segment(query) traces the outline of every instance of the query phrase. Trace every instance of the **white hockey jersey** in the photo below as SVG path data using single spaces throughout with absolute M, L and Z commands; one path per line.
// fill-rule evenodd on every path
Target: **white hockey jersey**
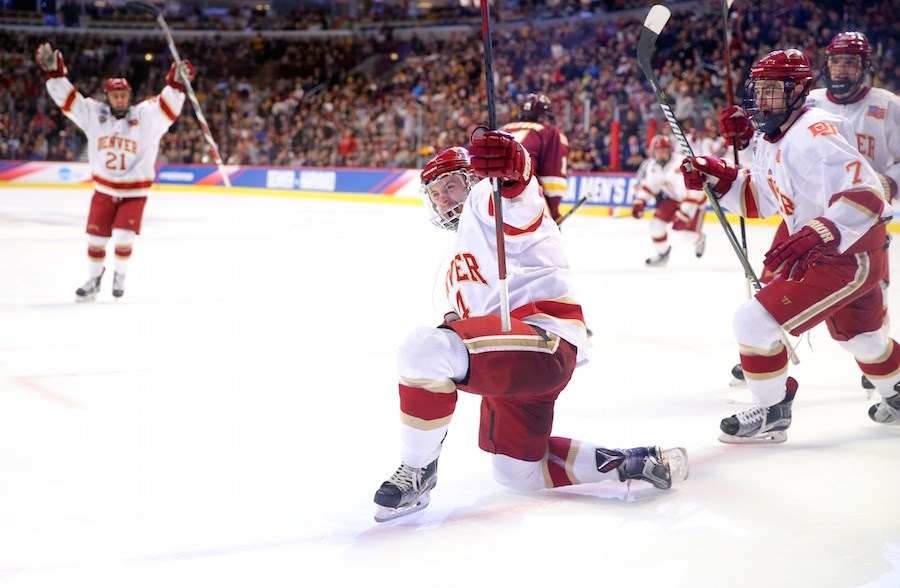
M 860 152 L 877 172 L 890 177 L 900 186 L 900 98 L 888 90 L 880 88 L 870 88 L 852 103 L 841 104 L 833 100 L 825 88 L 811 90 L 807 99 L 807 105 L 821 108 L 829 112 L 840 115 L 850 120 L 856 136 L 855 144 Z
M 683 176 L 683 170 L 681 166 L 684 156 L 680 151 L 673 151 L 672 156 L 664 165 L 654 159 L 648 159 L 646 165 L 637 175 L 640 179 L 634 199 L 652 203 L 658 194 L 664 194 L 669 198 L 680 203 L 683 210 L 691 217 L 698 207 L 705 204 L 705 196 L 702 191 L 688 190 L 685 186 Z
M 82 96 L 66 77 L 48 79 L 46 85 L 50 96 L 68 118 L 74 122 L 86 135 L 88 143 L 87 150 L 95 191 L 114 197 L 138 197 L 147 195 L 155 177 L 155 165 L 159 149 L 160 140 L 181 112 L 185 97 L 184 93 L 169 86 L 165 87 L 159 95 L 132 106 L 123 118 L 119 119 L 112 116 L 108 104 Z
M 758 131 L 752 140 L 753 157 L 749 168 L 741 168 L 737 179 L 721 200 L 723 207 L 749 218 L 764 218 L 777 214 L 782 216 L 791 235 L 815 217 L 825 217 L 834 223 L 841 235 L 838 251 L 844 253 L 872 227 L 883 219 L 891 217 L 892 209 L 885 199 L 881 183 L 871 166 L 861 156 L 856 147 L 856 136 L 849 120 L 817 108 L 807 108 L 788 130 L 773 143 Z
M 576 346 L 578 365 L 587 361 L 587 337 L 582 310 L 575 297 L 571 283 L 571 272 L 557 225 L 549 216 L 536 177 L 532 179 L 523 192 L 515 198 L 502 198 L 505 241 L 505 253 L 510 312 L 512 317 L 555 334 Z M 493 191 L 490 179 L 483 179 L 473 187 L 464 205 L 445 277 L 445 289 L 451 308 L 462 318 L 489 315 L 499 315 L 501 311 L 495 218 L 493 212 Z

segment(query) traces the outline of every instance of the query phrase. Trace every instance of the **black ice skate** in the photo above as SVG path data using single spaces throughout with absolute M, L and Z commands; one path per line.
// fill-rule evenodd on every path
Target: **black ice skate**
M 885 398 L 879 403 L 870 407 L 868 414 L 873 421 L 881 424 L 900 425 L 900 392 L 891 397 Z
M 377 506 L 374 519 L 378 522 L 384 522 L 420 511 L 428 505 L 430 500 L 430 491 L 436 486 L 437 478 L 437 459 L 423 468 L 414 468 L 402 463 L 389 480 L 384 482 L 375 494 L 374 501 Z
M 124 283 L 125 275 L 118 272 L 114 273 L 112 293 L 115 298 L 121 298 L 124 293 Z
M 608 472 L 616 468 L 620 480 L 629 484 L 633 480 L 640 480 L 645 481 L 660 489 L 670 489 L 673 482 L 681 482 L 688 478 L 689 472 L 687 452 L 684 448 L 675 448 L 664 450 L 658 447 L 641 447 L 623 450 L 598 448 L 595 455 L 598 472 Z
M 797 381 L 789 377 L 786 384 L 786 395 L 784 400 L 770 407 L 755 407 L 726 418 L 721 421 L 720 426 L 722 433 L 719 437 L 720 442 L 735 444 L 751 444 L 780 443 L 786 441 L 787 437 L 786 431 L 789 427 L 792 419 L 791 408 L 798 386 Z
M 95 278 L 91 278 L 82 286 L 76 290 L 76 302 L 84 302 L 93 301 L 100 290 L 100 286 L 102 278 L 105 272 L 105 267 L 101 272 L 101 274 Z
M 745 376 L 742 367 L 740 363 L 736 363 L 733 367 L 731 371 L 732 379 L 729 385 L 733 387 L 737 386 L 741 386 L 746 384 Z
M 665 252 L 656 256 L 645 259 L 645 264 L 649 266 L 663 266 L 667 264 L 671 250 L 670 246 Z

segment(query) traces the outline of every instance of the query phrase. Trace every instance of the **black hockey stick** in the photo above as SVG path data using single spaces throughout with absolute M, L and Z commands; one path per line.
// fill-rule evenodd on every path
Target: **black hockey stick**
M 571 209 L 564 214 L 557 222 L 557 225 L 560 226 L 576 211 L 588 200 L 588 196 L 584 195 L 573 205 Z
M 725 85 L 728 102 L 731 107 L 735 104 L 731 75 L 730 35 L 729 22 L 729 12 L 734 0 L 724 0 L 723 5 L 724 45 L 723 49 L 726 75 Z M 742 215 L 739 219 L 741 236 L 741 245 L 744 251 L 744 255 L 748 257 L 748 251 L 745 221 Z M 735 165 L 739 167 L 739 156 L 738 141 L 736 137 L 732 141 L 734 160 Z M 750 276 L 747 274 L 747 297 L 750 298 Z
M 225 186 L 231 188 L 231 183 L 210 128 L 203 114 L 198 100 L 189 80 L 185 78 L 183 81 L 187 95 L 193 107 L 204 138 L 209 146 L 220 175 Z M 181 69 L 182 60 L 176 47 L 170 30 L 161 11 L 154 6 L 142 2 L 130 1 L 126 3 L 126 9 L 147 14 L 154 17 L 164 34 L 170 52 L 176 64 L 176 68 Z
M 511 330 L 509 299 L 503 225 L 502 202 L 498 178 L 493 178 L 493 206 L 495 218 L 496 238 L 498 262 L 498 278 L 500 291 L 501 319 L 502 331 L 507 332 Z M 490 22 L 489 1 L 481 0 L 481 11 L 482 31 L 488 115 L 488 126 L 492 129 L 496 129 L 497 125 L 494 95 L 494 85 L 492 61 L 492 46 Z
M 638 44 L 637 55 L 638 63 L 653 88 L 660 106 L 674 135 L 686 156 L 693 158 L 694 153 L 683 131 L 667 101 L 666 95 L 653 71 L 650 60 L 655 50 L 655 45 L 660 33 L 670 18 L 671 12 L 667 7 L 658 4 L 651 7 L 644 21 Z M 752 282 L 757 292 L 762 288 L 761 284 L 735 235 L 715 194 L 707 180 L 704 185 L 703 190 L 743 267 L 746 275 Z M 791 360 L 794 364 L 800 363 L 795 351 L 785 335 L 783 340 Z
M 659 4 L 652 6 L 643 24 L 643 28 L 640 35 L 637 52 L 638 63 L 653 88 L 660 106 L 675 137 L 686 156 L 693 158 L 694 153 L 683 131 L 667 101 L 666 95 L 660 85 L 651 65 L 650 60 L 655 50 L 655 45 L 659 35 L 671 16 L 670 10 L 664 6 Z M 762 287 L 757 277 L 733 231 L 710 185 L 706 182 L 703 190 L 725 231 L 729 241 L 733 247 L 747 275 L 752 281 L 757 291 Z

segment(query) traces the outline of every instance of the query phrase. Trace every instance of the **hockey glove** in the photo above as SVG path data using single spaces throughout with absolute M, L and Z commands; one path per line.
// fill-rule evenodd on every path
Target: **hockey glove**
M 39 45 L 35 53 L 35 57 L 38 64 L 45 74 L 45 79 L 64 77 L 67 73 L 62 54 L 59 50 L 54 50 L 50 43 L 45 42 Z
M 882 185 L 886 199 L 890 202 L 898 198 L 898 184 L 894 179 L 886 175 L 880 173 L 876 173 Z
M 548 210 L 552 219 L 553 219 L 558 225 L 562 218 L 562 214 L 559 212 L 559 208 L 562 198 L 563 197 L 555 196 L 544 196 L 547 203 Z
M 646 205 L 645 201 L 641 199 L 635 199 L 633 204 L 631 213 L 633 217 L 637 219 L 642 219 L 643 215 Z
M 713 192 L 720 197 L 729 191 L 738 174 L 738 170 L 731 161 L 713 157 L 694 157 L 692 158 L 685 158 L 682 164 L 685 185 L 688 189 L 697 190 L 703 190 L 707 181 L 711 183 Z
M 718 115 L 719 133 L 731 143 L 736 143 L 738 149 L 745 149 L 749 144 L 755 132 L 753 127 L 746 112 L 740 107 L 732 105 L 722 110 Z
M 800 280 L 811 265 L 822 256 L 828 253 L 836 251 L 840 243 L 840 234 L 834 224 L 829 220 L 823 217 L 817 217 L 806 224 L 798 231 L 768 251 L 764 260 L 764 268 L 777 276 L 789 279 Z
M 194 65 L 188 60 L 183 60 L 179 69 L 178 64 L 173 62 L 166 79 L 166 83 L 170 86 L 182 92 L 186 91 L 186 84 L 194 79 L 195 73 Z
M 471 134 L 469 151 L 471 160 L 471 166 L 474 172 L 483 177 L 494 177 L 502 179 L 501 190 L 501 195 L 508 198 L 518 196 L 532 178 L 532 169 L 530 156 L 523 146 L 511 134 L 497 130 L 491 130 L 484 127 L 479 127 Z

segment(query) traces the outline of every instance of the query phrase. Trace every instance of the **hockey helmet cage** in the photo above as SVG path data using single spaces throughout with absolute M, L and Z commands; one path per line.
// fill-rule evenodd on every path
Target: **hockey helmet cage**
M 746 109 L 754 126 L 766 134 L 770 139 L 779 135 L 783 124 L 789 119 L 792 113 L 804 106 L 805 98 L 813 84 L 813 76 L 809 61 L 801 51 L 796 49 L 774 51 L 757 61 L 751 68 L 745 94 Z M 766 108 L 760 108 L 757 98 L 756 85 L 763 81 L 783 81 L 781 103 L 765 103 Z
M 837 34 L 830 42 L 826 49 L 826 65 L 823 72 L 827 88 L 838 101 L 843 103 L 842 97 L 848 100 L 856 96 L 863 87 L 869 87 L 865 80 L 874 68 L 871 60 L 872 50 L 867 38 L 863 33 L 856 31 L 848 31 Z M 838 60 L 837 56 L 850 56 L 859 58 L 857 74 L 855 78 L 844 78 L 832 79 L 830 61 Z
M 433 213 L 430 219 L 435 226 L 449 230 L 456 230 L 465 200 L 477 180 L 470 168 L 471 161 L 468 151 L 461 147 L 453 147 L 438 154 L 427 163 L 420 175 L 421 184 L 420 194 L 428 210 Z

